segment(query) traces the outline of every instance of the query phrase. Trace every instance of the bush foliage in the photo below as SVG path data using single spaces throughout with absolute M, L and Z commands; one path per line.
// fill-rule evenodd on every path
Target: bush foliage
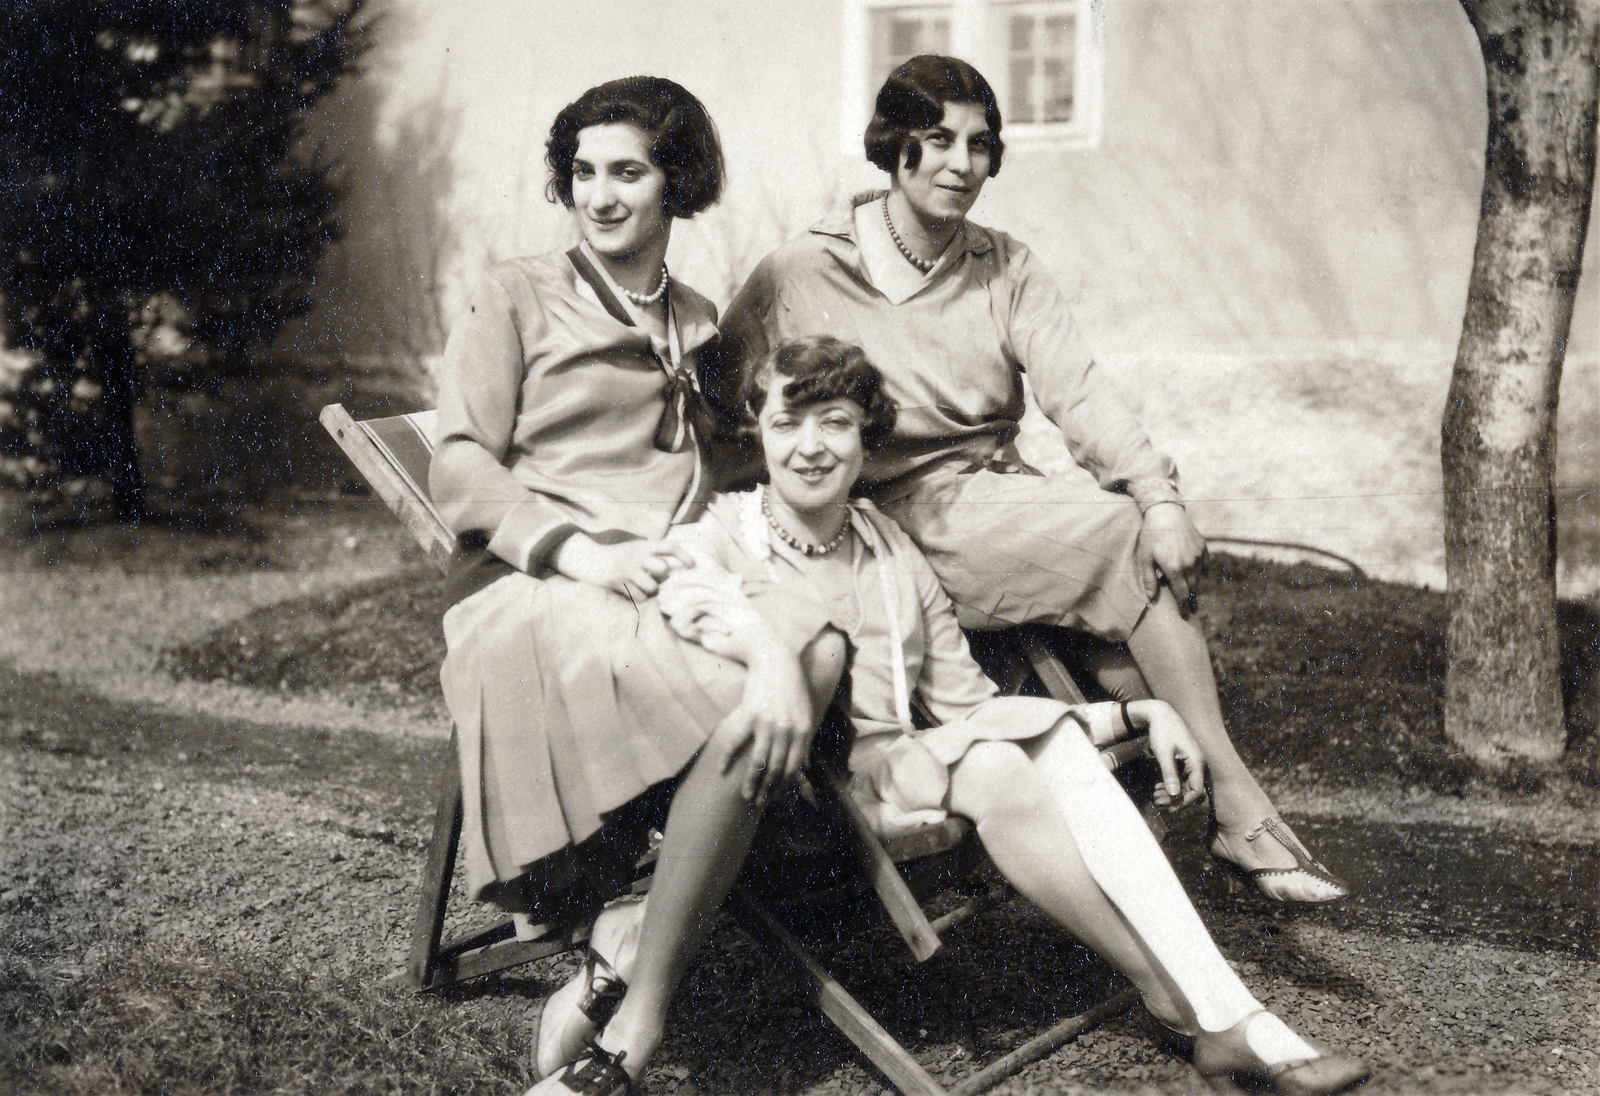
M 306 115 L 355 64 L 366 45 L 360 0 L 30 0 L 0 9 L 0 295 L 8 342 L 28 354 L 0 400 L 0 472 L 19 485 L 46 492 L 92 476 L 109 478 L 119 520 L 139 520 L 146 510 L 132 412 L 149 385 L 195 389 L 211 385 L 311 305 L 315 269 L 325 246 L 338 237 L 334 167 L 302 141 Z

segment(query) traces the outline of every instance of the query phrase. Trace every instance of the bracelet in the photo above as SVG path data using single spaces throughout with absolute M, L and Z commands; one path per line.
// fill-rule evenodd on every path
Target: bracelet
M 1130 736 L 1137 735 L 1138 731 L 1131 719 L 1129 711 L 1129 703 L 1123 700 L 1119 705 L 1123 723 Z

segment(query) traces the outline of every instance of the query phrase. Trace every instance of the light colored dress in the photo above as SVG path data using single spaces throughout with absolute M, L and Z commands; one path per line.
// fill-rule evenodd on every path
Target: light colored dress
M 946 817 L 949 768 L 978 741 L 1027 740 L 1049 731 L 1064 719 L 1076 721 L 1098 745 L 1114 738 L 1116 705 L 1071 706 L 1048 698 L 1002 696 L 972 659 L 949 600 L 925 558 L 899 526 L 865 499 L 852 502 L 849 545 L 852 585 L 834 598 L 821 594 L 798 568 L 804 557 L 772 535 L 761 509 L 760 490 L 716 496 L 698 522 L 674 528 L 668 536 L 695 555 L 697 567 L 668 577 L 657 600 L 674 630 L 697 641 L 716 624 L 715 602 L 737 590 L 757 599 L 770 599 L 774 590 L 789 590 L 795 604 L 809 599 L 821 608 L 821 618 L 846 635 L 851 645 L 849 718 L 856 734 L 849 758 L 853 794 L 883 836 Z M 920 730 L 913 725 L 909 699 L 915 691 L 938 726 Z
M 518 908 L 505 889 L 535 866 L 594 837 L 614 812 L 685 768 L 741 693 L 744 668 L 680 640 L 665 627 L 655 607 L 551 572 L 545 556 L 575 530 L 604 542 L 664 536 L 672 525 L 698 515 L 706 481 L 684 391 L 703 347 L 716 336 L 714 308 L 675 281 L 670 287 L 669 339 L 653 342 L 594 264 L 557 252 L 500 264 L 488 273 L 450 335 L 440 389 L 437 448 L 430 473 L 431 497 L 452 529 L 487 546 L 492 581 L 450 608 L 443 619 L 448 651 L 440 676 L 458 736 L 463 796 L 462 853 L 470 894 Z M 775 620 L 816 631 L 800 608 L 771 606 Z M 568 863 L 541 884 L 558 890 L 581 864 Z
M 738 379 L 781 341 L 825 334 L 859 346 L 883 375 L 900 411 L 893 438 L 882 451 L 869 456 L 861 481 L 868 492 L 921 546 L 955 604 L 962 626 L 986 628 L 1036 622 L 1079 628 L 1113 640 L 1126 640 L 1147 605 L 1134 555 L 1143 508 L 1178 499 L 1174 463 L 1157 453 L 1090 353 L 1053 279 L 1027 248 L 1006 234 L 967 222 L 931 272 L 923 278 L 901 257 L 882 219 L 882 194 L 866 196 L 768 256 L 751 275 L 724 315 L 722 349 L 702 367 L 706 391 L 726 414 L 733 414 Z M 1056 423 L 1079 469 L 1068 475 L 1040 476 L 1021 462 L 1013 445 L 1025 406 L 1021 371 L 1026 370 L 1040 408 Z

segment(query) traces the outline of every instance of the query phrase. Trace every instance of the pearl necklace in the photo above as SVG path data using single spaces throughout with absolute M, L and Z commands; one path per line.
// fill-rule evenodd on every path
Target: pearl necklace
M 654 291 L 648 294 L 637 294 L 625 288 L 621 290 L 627 298 L 639 307 L 645 307 L 653 304 L 661 300 L 667 289 L 669 280 L 668 270 L 663 263 L 660 280 Z
M 763 489 L 762 500 L 762 511 L 770 527 L 785 544 L 809 557 L 829 554 L 842 545 L 850 530 L 850 523 L 847 519 L 837 535 L 825 545 L 821 545 L 800 541 L 787 531 L 775 518 L 770 508 L 770 493 Z
M 937 260 L 930 261 L 922 259 L 911 251 L 903 241 L 896 230 L 889 212 L 888 198 L 886 194 L 883 203 L 883 211 L 885 223 L 894 242 L 904 258 L 922 273 L 926 274 L 930 272 L 936 264 Z

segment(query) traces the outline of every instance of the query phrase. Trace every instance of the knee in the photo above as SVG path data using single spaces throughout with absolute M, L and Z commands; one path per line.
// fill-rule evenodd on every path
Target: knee
M 970 748 L 951 772 L 951 807 L 957 812 L 981 822 L 983 817 L 1004 814 L 1038 814 L 1051 806 L 1050 794 L 1027 754 L 1013 742 L 979 742 Z

